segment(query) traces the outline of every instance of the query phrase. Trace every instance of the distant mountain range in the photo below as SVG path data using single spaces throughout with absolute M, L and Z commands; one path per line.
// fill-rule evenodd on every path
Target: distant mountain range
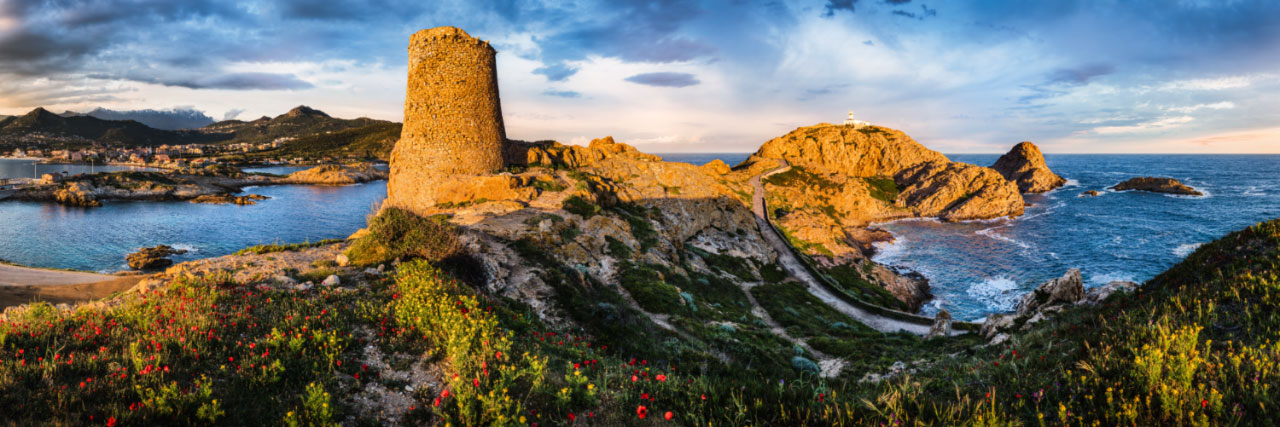
M 119 111 L 99 107 L 84 113 L 79 113 L 67 110 L 59 115 L 66 117 L 77 116 L 88 116 L 105 120 L 133 120 L 156 129 L 167 130 L 194 129 L 206 126 L 215 122 L 213 118 L 199 111 L 192 109 L 182 109 L 178 108 L 167 110 L 156 110 L 152 109 Z
M 367 118 L 347 119 L 334 118 L 323 112 L 306 106 L 300 106 L 273 118 L 265 116 L 254 121 L 226 120 L 187 130 L 158 129 L 133 119 L 119 120 L 98 118 L 97 114 L 109 110 L 97 109 L 86 115 L 73 113 L 58 115 L 39 107 L 24 115 L 0 118 L 0 152 L 21 148 L 61 149 L 96 146 L 133 147 L 199 143 L 211 144 L 262 143 L 288 138 L 281 147 L 272 151 L 270 155 L 305 157 L 352 155 L 366 155 L 385 159 L 399 136 L 400 124 Z

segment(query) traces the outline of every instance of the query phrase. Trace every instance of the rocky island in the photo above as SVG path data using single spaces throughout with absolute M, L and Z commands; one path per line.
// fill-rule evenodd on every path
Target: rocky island
M 1204 194 L 1172 178 L 1150 177 L 1134 177 L 1110 188 L 1113 190 L 1122 191 L 1134 190 L 1170 194 L 1196 196 L 1201 196 Z

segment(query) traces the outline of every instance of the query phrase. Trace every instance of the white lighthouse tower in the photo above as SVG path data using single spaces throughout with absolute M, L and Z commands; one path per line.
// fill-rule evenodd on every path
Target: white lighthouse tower
M 854 118 L 854 114 L 852 110 L 850 110 L 847 117 L 844 121 L 843 124 L 847 126 L 851 126 L 858 129 L 865 127 L 870 126 L 870 123 L 865 121 L 859 120 Z

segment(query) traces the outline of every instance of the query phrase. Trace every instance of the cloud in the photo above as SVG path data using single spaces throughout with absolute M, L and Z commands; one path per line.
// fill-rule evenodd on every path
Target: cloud
M 1097 127 L 1092 129 L 1093 133 L 1101 135 L 1130 134 L 1137 133 L 1142 133 L 1159 130 L 1164 130 L 1180 126 L 1194 120 L 1192 116 L 1179 116 L 1177 117 L 1169 117 L 1137 124 L 1124 126 L 1111 126 Z
M 1174 107 L 1165 108 L 1166 111 L 1178 112 L 1186 114 L 1204 109 L 1215 110 L 1222 110 L 1233 109 L 1236 107 L 1235 103 L 1228 101 L 1221 101 L 1223 102 L 1197 104 L 1192 106 Z
M 844 10 L 852 13 L 855 9 L 855 4 L 858 0 L 827 0 L 827 4 L 825 6 L 826 11 L 824 16 L 831 17 L 838 11 Z
M 1276 77 L 1268 74 L 1260 75 L 1244 75 L 1191 79 L 1171 81 L 1160 85 L 1159 89 L 1165 91 L 1207 91 L 1233 89 L 1248 87 L 1259 81 L 1272 79 Z
M 582 96 L 579 92 L 573 91 L 562 91 L 549 89 L 543 92 L 544 95 L 565 98 L 579 98 Z
M 809 101 L 816 98 L 836 93 L 841 89 L 845 89 L 851 86 L 850 84 L 832 84 L 826 86 L 810 89 L 805 89 L 801 96 L 796 99 L 799 101 Z
M 533 73 L 545 76 L 549 82 L 563 81 L 574 74 L 577 73 L 578 69 L 561 63 L 557 63 L 533 69 Z
M 1098 77 L 1104 76 L 1115 72 L 1115 66 L 1108 64 L 1089 64 L 1074 68 L 1060 68 L 1055 70 L 1048 74 L 1046 84 L 1052 85 L 1057 84 L 1072 86 L 1075 85 L 1083 85 Z
M 302 80 L 291 74 L 284 74 L 253 72 L 241 72 L 191 78 L 187 79 L 161 80 L 161 84 L 197 89 L 265 90 L 295 90 L 313 88 L 312 84 Z
M 686 73 L 666 72 L 655 72 L 638 74 L 628 77 L 624 80 L 634 83 L 651 86 L 664 87 L 685 87 L 699 84 L 700 82 L 694 75 Z
M 229 120 L 233 120 L 247 110 L 240 108 L 235 108 L 230 110 L 223 114 L 222 120 L 224 121 Z
M 148 109 L 140 110 L 130 110 L 118 111 L 99 107 L 82 114 L 106 120 L 134 120 L 153 128 L 171 130 L 199 128 L 214 123 L 213 118 L 189 106 L 161 110 Z

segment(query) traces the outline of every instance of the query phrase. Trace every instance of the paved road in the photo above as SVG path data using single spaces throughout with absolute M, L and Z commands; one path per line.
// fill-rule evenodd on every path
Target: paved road
M 762 178 L 788 170 L 789 166 L 785 166 L 751 178 L 754 189 L 752 209 L 762 235 L 778 255 L 778 260 L 790 275 L 805 284 L 811 294 L 833 308 L 874 329 L 884 332 L 904 331 L 918 335 L 926 335 L 931 327 L 886 317 L 872 313 L 850 304 L 832 294 L 807 270 L 795 256 L 784 239 L 768 222 L 765 208 Z

